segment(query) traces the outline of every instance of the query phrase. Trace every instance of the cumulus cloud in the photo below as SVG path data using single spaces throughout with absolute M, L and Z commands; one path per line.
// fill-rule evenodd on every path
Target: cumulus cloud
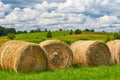
M 4 18 L 5 17 L 4 12 L 0 12 L 0 18 Z
M 44 0 L 42 4 L 36 4 L 34 8 L 41 13 L 44 12 L 42 13 L 46 12 L 50 12 L 49 13 L 56 10 L 58 8 L 58 4 L 53 2 L 54 3 L 49 3 L 45 1 Z
M 83 29 L 89 28 L 90 29 L 101 30 L 105 30 L 109 31 L 114 30 L 118 30 L 120 25 L 120 8 L 119 10 L 120 4 L 119 6 L 120 2 L 119 0 L 102 0 L 104 1 L 98 0 L 66 0 L 65 2 L 61 0 L 60 4 L 58 0 L 58 2 L 54 2 L 53 0 L 50 1 L 45 1 L 38 3 L 37 3 L 30 7 L 28 6 L 24 8 L 16 7 L 6 15 L 5 13 L 11 10 L 11 6 L 8 4 L 3 4 L 1 1 L 0 4 L 0 24 L 4 26 L 12 27 L 14 26 L 17 30 L 21 30 L 21 29 L 30 31 L 29 30 L 31 29 L 40 28 L 56 29 L 60 28 L 67 29 L 74 29 L 78 28 Z M 36 2 L 39 0 L 35 0 Z
M 35 4 L 42 3 L 44 1 L 49 2 L 47 3 L 55 2 L 56 3 L 65 2 L 67 0 L 0 0 L 4 3 L 7 4 L 11 4 L 13 8 L 14 7 L 15 8 L 16 7 L 25 8 L 26 7 L 30 7 L 30 8 L 34 7 Z
M 98 22 L 102 24 L 112 24 L 119 23 L 119 21 L 118 17 L 114 16 L 109 16 L 105 15 L 102 17 L 98 18 Z
M 4 18 L 6 13 L 8 13 L 11 9 L 10 5 L 8 4 L 3 4 L 0 0 L 0 18 Z

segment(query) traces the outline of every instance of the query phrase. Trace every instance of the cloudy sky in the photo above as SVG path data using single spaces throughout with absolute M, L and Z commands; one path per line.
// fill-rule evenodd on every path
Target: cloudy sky
M 38 28 L 43 29 L 48 28 L 46 29 L 55 30 L 60 28 L 65 29 L 78 29 L 76 28 L 82 29 L 82 30 L 87 28 L 89 29 L 93 29 L 97 31 L 119 31 L 120 27 L 120 0 L 0 0 L 0 25 L 4 26 L 5 27 L 12 27 L 16 29 L 17 30 L 25 30 L 29 31 L 29 30 Z

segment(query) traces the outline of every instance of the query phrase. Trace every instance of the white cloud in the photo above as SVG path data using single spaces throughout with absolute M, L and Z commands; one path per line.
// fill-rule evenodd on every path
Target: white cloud
M 52 8 L 53 7 L 57 7 L 57 3 L 51 2 L 53 3 L 49 3 L 45 1 L 42 1 L 44 2 L 40 4 L 36 4 L 35 7 L 37 10 L 46 9 Z
M 3 4 L 1 1 L 0 3 L 0 12 L 6 12 L 10 9 L 10 5 L 8 4 Z
M 9 12 L 11 9 L 9 4 L 3 4 L 0 0 L 0 18 L 4 18 L 5 17 L 5 13 Z
M 58 11 L 66 13 L 78 13 L 86 11 L 85 10 L 85 2 L 82 0 L 68 0 L 64 3 L 62 3 L 58 5 Z
M 0 18 L 4 18 L 5 17 L 4 12 L 0 12 Z
M 118 17 L 114 16 L 109 16 L 105 15 L 102 17 L 98 18 L 98 22 L 102 24 L 112 24 L 120 22 L 119 21 Z
M 17 7 L 13 9 L 13 11 L 6 15 L 4 14 L 10 9 L 11 9 L 10 5 L 6 4 L 0 3 L 0 18 L 3 18 L 1 19 L 0 20 L 0 24 L 3 25 L 7 26 L 8 24 L 9 28 L 11 26 L 15 26 L 16 29 L 20 30 L 21 27 L 23 30 L 28 29 L 28 30 L 36 28 L 40 26 L 44 27 L 42 28 L 47 28 L 51 29 L 56 28 L 56 29 L 61 28 L 65 28 L 63 29 L 70 28 L 68 29 L 75 28 L 79 28 L 83 29 L 87 28 L 99 30 L 103 30 L 102 28 L 106 29 L 107 30 L 111 30 L 108 28 L 114 28 L 112 27 L 108 27 L 111 25 L 118 26 L 120 26 L 115 24 L 120 24 L 120 20 L 119 15 L 120 17 L 120 8 L 119 10 L 120 4 L 119 6 L 120 1 L 118 0 L 113 0 L 115 1 L 110 0 L 106 0 L 100 1 L 102 0 L 66 0 L 66 2 L 62 3 L 51 2 L 51 3 L 44 1 L 41 3 L 35 4 L 34 7 L 30 8 L 31 7 L 20 9 L 22 8 Z M 115 28 L 114 30 L 119 27 L 113 27 Z M 1 12 L 2 11 L 4 12 Z
M 19 9 L 21 8 L 15 8 L 10 14 L 6 16 L 5 20 L 8 21 L 25 21 L 34 20 L 37 16 L 39 12 L 38 12 L 35 10 L 33 10 L 29 8 Z

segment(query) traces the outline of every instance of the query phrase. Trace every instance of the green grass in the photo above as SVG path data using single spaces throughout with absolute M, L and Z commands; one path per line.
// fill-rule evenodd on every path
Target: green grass
M 74 33 L 72 37 L 72 35 L 69 35 L 69 31 L 63 31 L 61 32 L 52 32 L 52 38 L 47 38 L 46 36 L 47 32 L 38 32 L 34 33 L 20 34 L 16 34 L 16 36 L 15 40 L 22 40 L 30 42 L 39 43 L 45 40 L 51 39 L 64 41 L 65 42 L 69 44 L 70 44 L 78 40 L 95 40 L 104 41 L 105 43 L 106 38 L 109 36 L 111 40 L 113 37 L 113 33 L 98 32 L 81 32 L 83 33 L 77 36 L 76 34 L 74 37 Z M 6 38 L 8 37 L 0 37 L 0 39 Z M 94 36 L 89 36 L 89 34 L 93 35 Z
M 38 72 L 24 73 L 15 73 L 11 71 L 6 71 L 0 70 L 0 80 L 120 80 L 120 66 L 114 65 L 110 66 L 102 66 L 90 68 L 91 67 L 83 67 L 75 68 L 71 68 L 64 70 L 49 71 L 45 72 L 41 72 L 37 73 Z
M 30 42 L 38 43 L 47 39 L 56 39 L 56 37 L 68 35 L 68 32 L 66 31 L 62 31 L 64 32 L 52 32 L 52 38 L 48 38 L 46 37 L 47 33 L 48 32 L 39 32 L 33 33 L 21 34 L 17 34 L 15 40 L 22 40 Z M 57 39 L 58 39 L 58 38 L 57 37 Z

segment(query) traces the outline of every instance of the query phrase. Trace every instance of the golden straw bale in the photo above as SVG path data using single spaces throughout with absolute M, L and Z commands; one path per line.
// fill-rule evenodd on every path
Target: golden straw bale
M 76 66 L 92 66 L 105 65 L 109 65 L 111 61 L 110 62 L 111 57 L 110 52 L 106 44 L 102 42 L 96 41 L 77 41 L 73 43 L 70 47 L 73 52 L 73 64 Z
M 120 66 L 120 40 L 115 40 L 107 42 L 107 44 L 110 50 L 112 59 L 112 64 L 119 64 Z
M 0 46 L 0 55 L 1 57 L 2 50 Z
M 44 51 L 39 45 L 32 43 L 21 41 L 9 41 L 7 42 L 6 43 L 2 45 L 2 50 L 3 48 L 1 55 L 1 65 L 3 69 L 10 69 L 15 71 L 16 72 L 22 72 L 37 71 L 41 71 L 46 69 L 47 65 L 46 61 L 47 62 L 46 58 L 47 59 L 45 55 Z
M 0 46 L 0 48 L 0 62 L 1 60 L 1 56 L 2 50 Z M 0 63 L 0 67 L 1 69 L 1 65 Z
M 60 69 L 69 68 L 67 67 L 71 66 L 73 59 L 73 55 L 72 51 L 71 51 L 69 46 L 63 42 L 62 42 L 58 40 L 47 40 L 42 42 L 41 41 L 40 45 L 44 50 L 46 54 L 48 61 L 48 68 L 52 70 L 56 69 Z

